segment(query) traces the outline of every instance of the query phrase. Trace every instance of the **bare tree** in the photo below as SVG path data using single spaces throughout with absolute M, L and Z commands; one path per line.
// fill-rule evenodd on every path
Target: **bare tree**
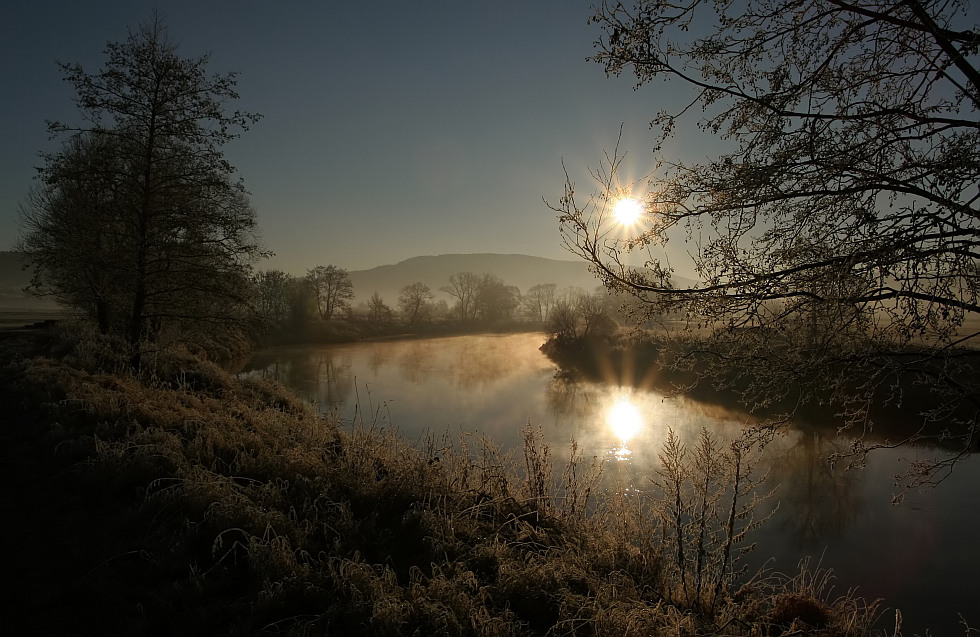
M 259 314 L 268 325 L 275 326 L 283 324 L 289 316 L 292 290 L 296 283 L 295 279 L 290 275 L 280 270 L 270 270 L 256 273 L 253 278 L 257 307 Z
M 579 322 L 579 313 L 575 303 L 570 299 L 563 297 L 556 300 L 545 324 L 545 329 L 561 346 L 574 342 L 579 336 L 578 326 Z
M 439 289 L 457 299 L 456 311 L 460 322 L 466 322 L 475 318 L 476 306 L 476 298 L 481 282 L 480 276 L 470 272 L 460 272 L 450 276 L 448 285 Z
M 486 272 L 480 277 L 473 303 L 473 314 L 489 322 L 496 322 L 511 318 L 512 313 L 519 303 L 519 289 L 513 286 L 508 286 L 501 278 Z
M 208 56 L 183 59 L 156 15 L 122 42 L 107 44 L 104 68 L 89 74 L 78 64 L 60 63 L 66 79 L 74 88 L 84 125 L 49 122 L 51 134 L 72 133 L 61 152 L 44 156 L 40 183 L 23 208 L 24 248 L 35 270 L 35 289 L 93 311 L 101 329 L 124 332 L 132 348 L 132 364 L 139 367 L 142 342 L 155 340 L 163 328 L 186 324 L 196 329 L 211 323 L 226 328 L 242 320 L 250 264 L 261 254 L 254 236 L 255 218 L 243 187 L 219 149 L 258 119 L 258 115 L 225 111 L 226 102 L 237 99 L 234 74 L 210 75 L 207 71 Z
M 402 288 L 399 298 L 398 305 L 406 321 L 411 325 L 415 325 L 419 322 L 428 318 L 430 314 L 430 309 L 429 304 L 434 297 L 433 293 L 429 287 L 420 282 L 416 282 Z
M 592 337 L 606 335 L 614 326 L 611 316 L 611 303 L 610 296 L 605 289 L 600 288 L 591 293 L 586 293 L 579 296 L 576 303 L 576 308 L 580 317 L 581 327 L 578 334 L 582 337 Z
M 562 344 L 567 344 L 583 339 L 607 336 L 615 327 L 615 322 L 612 318 L 612 305 L 611 298 L 607 291 L 600 287 L 591 293 L 587 293 L 578 289 L 567 289 L 556 295 L 549 317 L 545 322 L 545 330 Z
M 748 405 L 760 407 L 830 401 L 838 405 L 851 425 L 871 426 L 867 409 L 922 384 L 932 390 L 936 406 L 924 413 L 925 425 L 908 439 L 932 435 L 964 452 L 977 443 L 980 388 L 974 370 L 976 350 L 963 347 L 977 332 L 980 242 L 980 74 L 977 69 L 980 33 L 964 1 L 829 0 L 818 4 L 793 0 L 750 0 L 740 3 L 695 1 L 681 5 L 665 0 L 640 0 L 631 3 L 603 2 L 593 19 L 603 29 L 595 59 L 613 76 L 631 70 L 640 85 L 656 79 L 674 80 L 691 93 L 686 106 L 659 113 L 653 122 L 665 140 L 691 112 L 701 112 L 700 130 L 723 137 L 726 151 L 707 163 L 693 164 L 664 159 L 653 176 L 639 230 L 628 237 L 613 229 L 612 204 L 633 185 L 620 182 L 618 149 L 593 172 L 600 190 L 586 202 L 568 179 L 558 210 L 565 244 L 592 264 L 607 286 L 632 294 L 656 314 L 666 308 L 684 311 L 690 327 L 708 334 L 698 363 L 741 390 Z M 697 285 L 676 284 L 675 267 L 660 250 L 669 241 L 687 238 Z M 938 480 L 949 463 L 922 465 L 911 482 Z M 625 256 L 636 251 L 645 256 L 645 267 L 633 267 Z
M 322 320 L 329 320 L 341 312 L 350 308 L 350 302 L 354 297 L 353 286 L 348 273 L 345 269 L 331 265 L 326 266 L 317 266 L 307 271 L 306 280 L 314 298 L 316 308 Z
M 392 317 L 392 310 L 384 301 L 378 292 L 374 291 L 368 302 L 369 316 L 370 320 L 376 323 L 387 323 L 391 321 Z
M 537 284 L 529 288 L 527 292 L 521 296 L 521 304 L 524 310 L 525 315 L 532 321 L 539 322 L 543 322 L 547 319 L 552 306 L 554 304 L 557 287 L 553 282 L 548 284 Z

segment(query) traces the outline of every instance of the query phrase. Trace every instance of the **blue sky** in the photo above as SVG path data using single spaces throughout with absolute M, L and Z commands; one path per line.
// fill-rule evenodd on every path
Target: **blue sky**
M 239 71 L 240 108 L 261 113 L 264 119 L 225 149 L 252 194 L 264 244 L 278 256 L 258 266 L 300 273 L 315 265 L 332 264 L 355 271 L 428 254 L 493 252 L 573 259 L 561 246 L 556 218 L 541 199 L 558 200 L 563 188 L 562 160 L 580 183 L 615 142 L 622 123 L 631 171 L 638 176 L 654 168 L 654 136 L 647 123 L 667 102 L 670 87 L 659 83 L 634 91 L 632 77 L 607 78 L 601 66 L 587 60 L 600 33 L 588 20 L 593 2 L 576 0 L 537 2 L 530 0 L 407 2 L 185 2 L 12 0 L 0 6 L 0 83 L 4 88 L 0 112 L 0 250 L 10 249 L 18 234 L 17 209 L 32 184 L 38 152 L 59 147 L 45 132 L 45 119 L 78 122 L 71 87 L 63 81 L 55 60 L 77 62 L 93 73 L 102 65 L 105 42 L 121 40 L 157 8 L 186 57 L 210 51 L 212 72 Z M 696 149 L 676 142 L 665 151 L 689 155 Z

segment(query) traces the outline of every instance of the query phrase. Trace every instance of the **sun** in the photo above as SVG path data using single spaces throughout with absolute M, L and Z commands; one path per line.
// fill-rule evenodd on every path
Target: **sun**
M 613 432 L 625 444 L 643 429 L 643 417 L 640 411 L 630 400 L 628 396 L 619 398 L 610 408 L 607 413 L 607 421 Z
M 618 222 L 623 225 L 631 225 L 636 223 L 640 218 L 644 210 L 643 203 L 632 197 L 623 197 L 616 202 L 613 207 L 614 214 Z

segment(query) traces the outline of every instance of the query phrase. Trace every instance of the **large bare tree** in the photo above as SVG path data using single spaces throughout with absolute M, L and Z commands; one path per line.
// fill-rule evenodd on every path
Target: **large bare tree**
M 329 320 L 342 311 L 350 308 L 350 303 L 354 297 L 353 286 L 347 270 L 333 265 L 317 266 L 308 271 L 306 277 L 307 284 L 312 292 L 317 310 L 321 320 Z
M 476 317 L 476 300 L 481 282 L 481 276 L 471 272 L 459 272 L 450 276 L 448 285 L 443 286 L 439 289 L 457 299 L 456 312 L 460 321 L 465 322 L 472 320 Z
M 551 309 L 555 302 L 556 297 L 557 285 L 553 283 L 546 284 L 537 284 L 530 287 L 526 293 L 521 296 L 521 303 L 528 318 L 535 322 L 542 323 L 547 319 Z
M 431 318 L 431 302 L 435 296 L 428 286 L 420 282 L 415 282 L 402 288 L 399 295 L 398 304 L 404 318 L 410 325 L 414 325 L 423 320 Z
M 157 339 L 162 331 L 182 325 L 222 330 L 241 323 L 251 263 L 261 254 L 255 235 L 255 216 L 242 185 L 220 149 L 259 117 L 226 108 L 229 101 L 237 99 L 235 74 L 213 75 L 207 71 L 208 57 L 182 58 L 157 16 L 120 42 L 107 44 L 103 69 L 90 74 L 77 64 L 59 63 L 66 79 L 74 88 L 82 123 L 48 122 L 50 132 L 69 136 L 61 152 L 45 155 L 38 185 L 23 207 L 24 236 L 21 243 L 35 269 L 35 289 L 92 311 L 102 329 L 122 332 L 131 344 L 133 365 L 139 366 L 142 344 Z
M 658 153 L 671 135 L 713 135 L 719 138 L 718 156 L 698 164 L 663 156 L 643 197 L 644 212 L 632 233 L 616 226 L 615 201 L 634 187 L 621 179 L 622 152 L 611 153 L 592 171 L 599 188 L 585 199 L 569 178 L 557 209 L 566 246 L 590 262 L 607 286 L 633 295 L 645 305 L 647 319 L 669 309 L 687 312 L 688 353 L 699 349 L 698 366 L 724 385 L 739 388 L 749 407 L 786 407 L 785 414 L 808 402 L 833 402 L 851 425 L 874 426 L 869 408 L 887 401 L 908 401 L 908 391 L 928 389 L 931 407 L 922 407 L 921 427 L 897 436 L 891 443 L 931 436 L 954 449 L 953 458 L 977 445 L 979 394 L 972 339 L 977 336 L 980 240 L 980 74 L 977 69 L 980 33 L 967 3 L 959 0 L 715 0 L 603 2 L 593 19 L 602 29 L 595 58 L 612 75 L 632 72 L 638 85 L 668 79 L 672 95 L 689 95 L 683 106 L 657 113 Z M 950 465 L 940 461 L 913 468 L 913 482 L 938 479 Z M 685 242 L 691 263 L 667 259 L 667 242 Z M 698 282 L 691 284 L 676 277 L 679 267 Z

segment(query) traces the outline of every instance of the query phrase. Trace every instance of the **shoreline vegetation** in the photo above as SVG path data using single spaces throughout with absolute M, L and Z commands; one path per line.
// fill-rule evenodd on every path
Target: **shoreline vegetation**
M 749 409 L 746 405 L 746 374 L 723 364 L 708 372 L 703 353 L 695 352 L 697 340 L 694 346 L 638 330 L 620 330 L 601 336 L 564 340 L 551 336 L 540 350 L 559 367 L 559 374 L 575 379 L 656 390 L 666 395 L 681 394 L 701 402 L 739 409 L 762 426 L 779 427 L 791 422 L 818 428 L 829 428 L 861 440 L 860 445 L 855 447 L 855 459 L 878 446 L 893 446 L 897 443 L 929 446 L 951 454 L 976 453 L 976 444 L 964 450 L 961 432 L 949 425 L 946 430 L 932 424 L 940 433 L 932 433 L 924 427 L 922 414 L 937 407 L 937 398 L 932 388 L 916 381 L 913 373 L 904 378 L 901 401 L 888 398 L 884 389 L 866 402 L 867 416 L 875 427 L 850 423 L 842 414 L 843 410 L 836 397 L 822 387 L 823 378 L 799 374 L 794 382 L 799 386 L 785 392 L 785 399 Z M 910 347 L 893 355 L 914 354 L 916 348 Z M 797 397 L 806 393 L 810 395 L 805 402 Z M 857 391 L 855 387 L 842 385 L 846 390 Z M 915 478 L 909 473 L 902 480 Z M 960 414 L 954 410 L 946 416 Z
M 871 635 L 876 622 L 891 623 L 880 602 L 831 593 L 832 574 L 803 564 L 796 575 L 742 573 L 737 556 L 751 544 L 753 506 L 746 469 L 751 449 L 724 448 L 705 434 L 695 450 L 666 445 L 661 498 L 606 492 L 597 487 L 599 468 L 575 450 L 548 450 L 530 424 L 524 429 L 524 453 L 506 457 L 488 439 L 433 437 L 413 445 L 370 423 L 321 418 L 302 399 L 267 381 L 242 379 L 181 349 L 159 351 L 135 374 L 112 340 L 70 323 L 8 334 L 0 343 L 3 401 L 4 505 L 18 514 L 3 526 L 11 562 L 7 576 L 18 583 L 5 622 L 22 634 L 64 634 L 675 635 Z

